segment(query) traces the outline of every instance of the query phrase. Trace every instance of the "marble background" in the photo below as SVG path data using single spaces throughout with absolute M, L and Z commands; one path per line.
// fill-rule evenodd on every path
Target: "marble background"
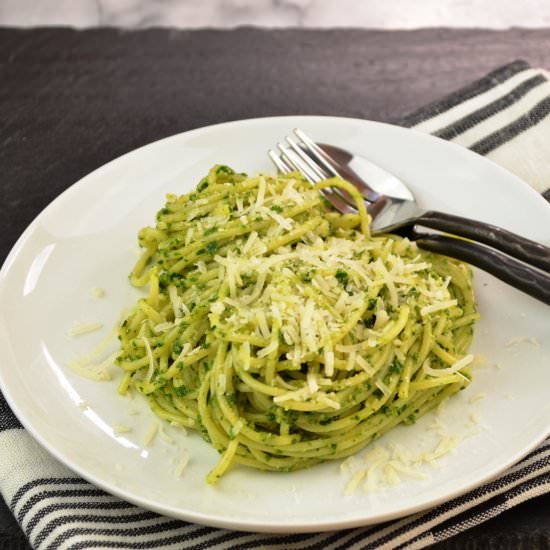
M 436 26 L 506 28 L 513 26 L 534 27 L 550 27 L 550 0 L 0 0 L 0 25 L 11 26 L 66 25 L 77 27 L 86 27 L 102 25 L 135 28 L 154 26 L 168 26 L 185 28 L 208 27 L 234 27 L 238 25 L 328 27 L 348 26 L 374 28 L 412 28 Z

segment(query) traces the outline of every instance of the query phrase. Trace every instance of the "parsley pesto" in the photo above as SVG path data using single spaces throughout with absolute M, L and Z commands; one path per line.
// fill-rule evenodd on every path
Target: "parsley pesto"
M 400 423 L 409 424 L 470 382 L 472 325 L 477 319 L 469 266 L 456 260 L 420 251 L 413 242 L 395 235 L 370 236 L 366 209 L 353 186 L 337 178 L 312 186 L 298 173 L 282 176 L 236 174 L 230 167 L 216 165 L 192 192 L 181 196 L 168 195 L 166 205 L 158 212 L 155 226 L 142 229 L 137 237 L 143 252 L 129 277 L 131 284 L 148 289 L 119 328 L 121 350 L 117 362 L 124 374 L 119 390 L 123 394 L 131 387 L 146 396 L 153 411 L 162 418 L 196 430 L 222 454 L 206 480 L 212 484 L 233 465 L 240 464 L 264 470 L 290 471 L 349 456 Z M 341 215 L 332 211 L 319 191 L 322 186 L 341 186 L 357 200 L 359 215 Z

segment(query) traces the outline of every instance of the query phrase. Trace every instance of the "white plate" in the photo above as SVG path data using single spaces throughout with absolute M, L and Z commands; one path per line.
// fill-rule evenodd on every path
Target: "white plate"
M 312 531 L 351 527 L 391 519 L 436 505 L 481 484 L 521 458 L 550 432 L 550 308 L 476 270 L 475 285 L 482 319 L 476 329 L 474 351 L 486 357 L 487 365 L 479 369 L 471 386 L 452 399 L 440 418 L 457 434 L 480 432 L 463 440 L 455 451 L 440 461 L 440 468 L 425 467 L 428 479 L 405 479 L 399 485 L 367 493 L 361 488 L 349 497 L 342 494 L 347 479 L 334 462 L 291 474 L 263 473 L 244 468 L 235 468 L 212 488 L 203 479 L 219 455 L 195 433 L 184 437 L 169 426 L 173 445 L 157 436 L 154 446 L 145 447 L 142 440 L 153 418 L 143 401 L 119 397 L 115 392 L 116 382 L 96 383 L 80 377 L 67 368 L 68 361 L 94 347 L 138 296 L 126 280 L 134 261 L 137 229 L 152 222 L 167 192 L 188 192 L 214 163 L 224 163 L 249 173 L 272 170 L 265 151 L 298 125 L 318 140 L 335 144 L 364 155 L 409 183 L 421 205 L 488 221 L 548 244 L 550 233 L 550 208 L 532 189 L 496 165 L 464 149 L 414 131 L 361 120 L 323 117 L 283 117 L 234 122 L 187 132 L 138 149 L 93 172 L 58 197 L 24 232 L 3 266 L 0 281 L 0 380 L 3 393 L 25 427 L 51 454 L 91 482 L 133 503 L 177 518 L 217 526 L 257 531 Z M 413 450 L 430 444 L 432 415 L 409 427 L 400 427 L 382 439 L 382 445 L 394 440 Z M 104 323 L 104 330 L 76 338 L 66 335 L 76 321 Z M 192 459 L 180 479 L 174 478 L 174 463 L 185 448 Z M 525 342 L 511 348 L 504 345 L 518 335 L 537 339 L 539 347 Z M 118 424 L 131 426 L 133 431 L 116 436 L 111 426 Z M 105 298 L 92 297 L 92 287 L 105 288 Z M 469 399 L 483 391 L 487 397 L 472 404 Z M 471 414 L 479 416 L 480 425 L 472 427 Z

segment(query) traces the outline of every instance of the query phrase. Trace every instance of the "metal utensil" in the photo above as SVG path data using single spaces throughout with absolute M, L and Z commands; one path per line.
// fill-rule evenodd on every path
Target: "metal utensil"
M 332 176 L 339 176 L 354 184 L 363 196 L 372 219 L 371 229 L 373 233 L 392 232 L 408 236 L 424 249 L 454 257 L 475 265 L 517 288 L 550 305 L 550 248 L 493 225 L 437 211 L 420 209 L 408 187 L 401 180 L 366 159 L 334 146 L 316 143 L 301 130 L 296 129 L 295 134 L 299 141 L 286 137 L 287 145 L 278 143 L 279 154 L 270 149 L 269 156 L 282 173 L 300 170 L 307 179 L 315 183 Z M 322 191 L 336 209 L 343 213 L 357 213 L 354 200 L 342 190 L 328 188 Z M 444 235 L 418 233 L 415 226 L 423 226 L 468 239 L 468 241 Z

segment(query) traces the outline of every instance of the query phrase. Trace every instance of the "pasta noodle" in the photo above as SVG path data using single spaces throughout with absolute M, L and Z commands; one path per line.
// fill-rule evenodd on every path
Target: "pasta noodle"
M 161 418 L 196 430 L 221 453 L 221 459 L 206 479 L 212 484 L 233 465 L 241 464 L 264 470 L 291 471 L 353 454 L 398 424 L 409 424 L 470 382 L 468 354 L 476 313 L 469 266 L 459 261 L 419 250 L 413 242 L 395 235 L 370 236 L 367 214 L 355 188 L 338 178 L 313 186 L 298 173 L 276 177 L 264 175 L 249 177 L 217 164 L 192 192 L 181 196 L 168 195 L 166 205 L 158 212 L 156 226 L 143 228 L 137 236 L 143 252 L 129 277 L 132 284 L 149 290 L 122 323 L 119 333 L 121 349 L 117 363 L 124 373 L 119 392 L 131 387 L 146 395 L 152 410 Z M 358 202 L 359 215 L 340 215 L 330 209 L 319 188 L 339 186 Z

